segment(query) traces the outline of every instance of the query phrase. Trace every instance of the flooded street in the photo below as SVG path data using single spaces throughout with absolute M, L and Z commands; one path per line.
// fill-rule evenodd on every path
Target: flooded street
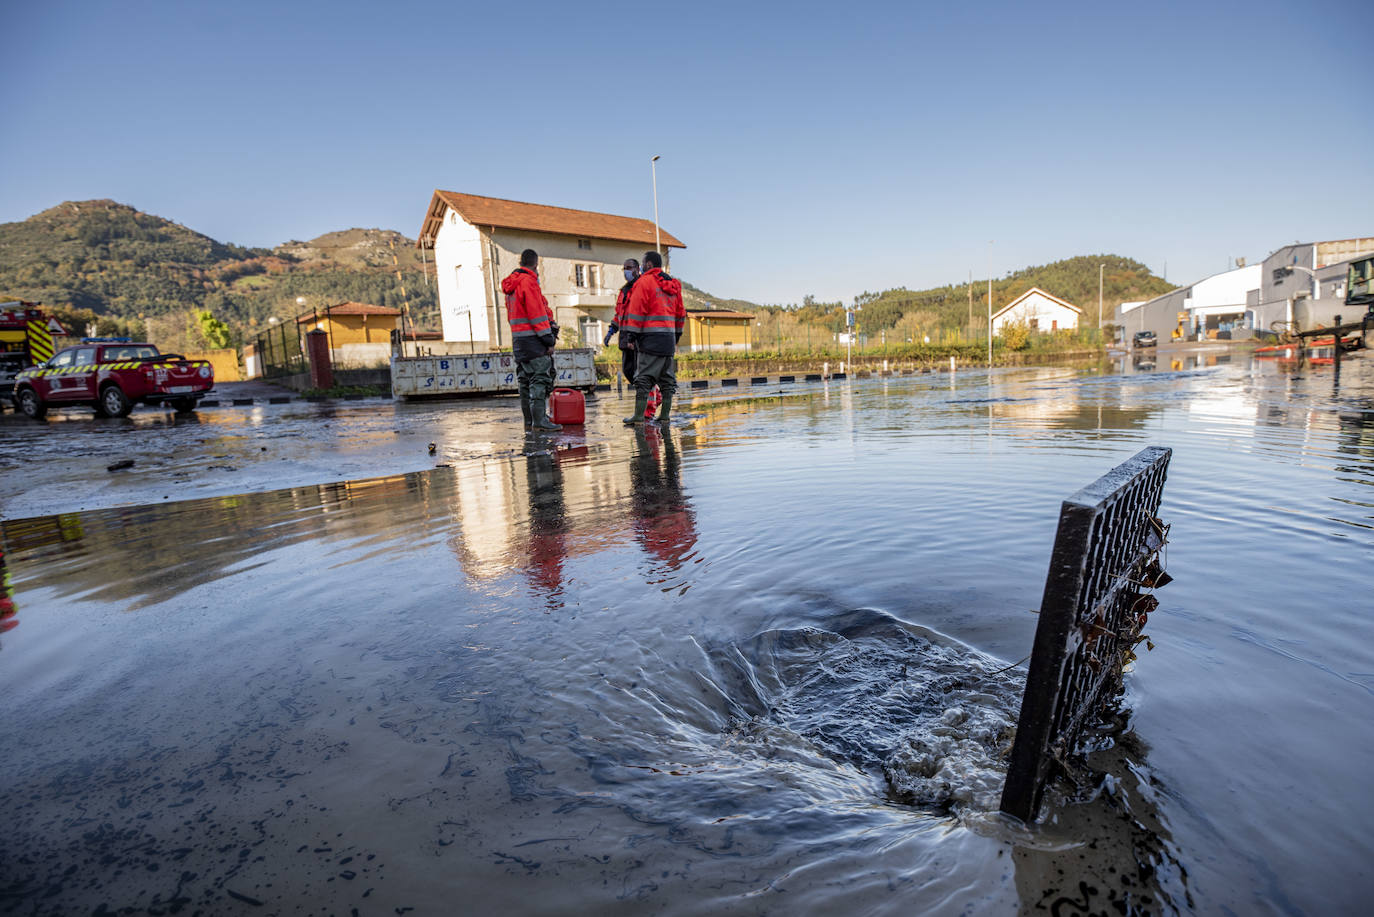
M 667 914 L 1363 913 L 1371 893 L 1374 727 L 1374 357 L 1290 371 L 1237 354 L 1107 369 L 1027 368 L 687 392 L 673 430 L 632 433 L 619 422 L 629 403 L 610 392 L 589 403 L 588 421 L 525 453 L 516 402 L 299 404 L 98 421 L 73 413 L 42 426 L 5 415 L 0 434 L 6 478 L 38 465 L 33 485 L 5 485 L 3 539 L 16 615 L 1 636 L 0 913 Z M 1095 779 L 1051 792 L 1042 824 L 1025 829 L 995 813 L 1061 500 L 1151 443 L 1175 449 L 1160 515 L 1173 526 L 1151 643 L 1126 680 L 1127 726 L 1089 756 Z M 137 455 L 132 475 L 106 473 L 111 461 Z

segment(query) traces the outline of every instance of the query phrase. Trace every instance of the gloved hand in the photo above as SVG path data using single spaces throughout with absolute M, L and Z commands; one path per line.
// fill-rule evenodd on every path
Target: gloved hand
M 603 339 L 603 347 L 608 346 L 612 336 L 614 335 L 614 331 L 609 329 Z

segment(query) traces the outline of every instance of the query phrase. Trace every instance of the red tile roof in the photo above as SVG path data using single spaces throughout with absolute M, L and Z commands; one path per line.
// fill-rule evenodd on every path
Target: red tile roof
M 344 302 L 327 306 L 298 316 L 295 322 L 302 324 L 322 319 L 328 315 L 366 315 L 399 316 L 401 311 L 394 308 L 354 302 Z
M 437 190 L 433 194 L 416 246 L 431 247 L 447 210 L 452 208 L 469 224 L 480 227 L 493 227 L 635 243 L 651 248 L 655 240 L 654 223 L 649 220 Z M 660 227 L 658 236 L 665 247 L 686 248 L 685 244 Z

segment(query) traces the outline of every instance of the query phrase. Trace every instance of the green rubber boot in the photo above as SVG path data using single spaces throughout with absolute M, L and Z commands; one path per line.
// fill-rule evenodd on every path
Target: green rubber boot
M 562 426 L 553 422 L 547 417 L 546 404 L 541 398 L 540 400 L 531 400 L 531 408 L 533 416 L 532 430 L 552 432 L 561 430 Z
M 520 395 L 520 405 L 524 423 L 526 429 L 530 428 L 533 420 L 529 396 L 527 392 Z
M 656 419 L 661 428 L 669 425 L 670 421 L 671 409 L 673 399 L 673 395 L 667 395 L 662 397 L 660 410 Z
M 644 392 L 637 391 L 634 411 L 631 416 L 624 418 L 623 422 L 627 425 L 643 426 L 645 420 L 645 413 L 647 408 L 648 394 Z

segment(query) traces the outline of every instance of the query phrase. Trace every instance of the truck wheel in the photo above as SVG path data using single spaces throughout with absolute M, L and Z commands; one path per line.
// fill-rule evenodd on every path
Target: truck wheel
M 119 387 L 115 384 L 111 384 L 101 391 L 99 406 L 105 414 L 111 417 L 126 417 L 132 409 L 132 403 Z
M 18 404 L 19 410 L 31 419 L 41 419 L 45 417 L 47 408 L 34 390 L 26 388 L 20 391 L 18 395 Z
M 179 398 L 171 400 L 170 404 L 177 413 L 188 413 L 193 412 L 196 408 L 196 403 L 195 399 L 187 398 Z

